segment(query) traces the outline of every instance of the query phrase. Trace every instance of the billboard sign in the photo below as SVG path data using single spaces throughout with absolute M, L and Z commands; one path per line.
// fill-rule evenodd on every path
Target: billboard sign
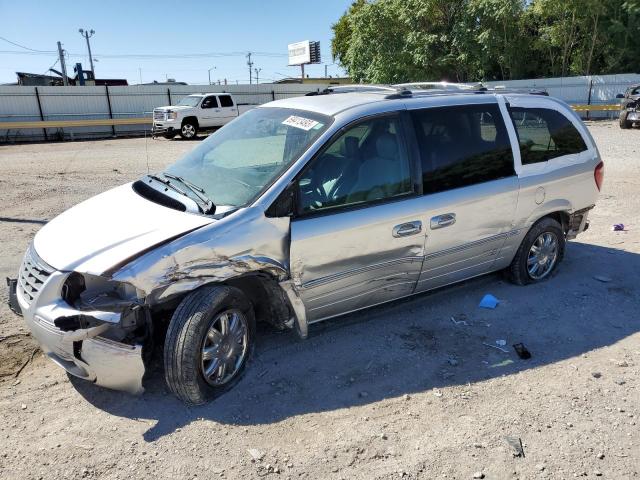
M 303 41 L 288 45 L 289 63 L 290 66 L 314 63 L 321 63 L 320 48 L 320 42 L 316 41 Z
M 306 64 L 310 63 L 311 48 L 310 47 L 311 41 L 303 41 L 288 45 L 289 65 L 299 65 Z

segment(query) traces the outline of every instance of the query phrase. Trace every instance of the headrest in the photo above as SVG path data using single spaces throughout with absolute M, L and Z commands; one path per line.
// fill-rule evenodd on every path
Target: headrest
M 376 145 L 377 155 L 382 158 L 387 159 L 393 159 L 397 157 L 398 153 L 398 146 L 396 136 L 388 133 L 385 133 L 379 137 L 376 141 Z
M 324 181 L 337 178 L 342 172 L 344 168 L 344 162 L 339 158 L 331 154 L 324 153 L 317 161 L 313 168 L 315 173 L 318 178 Z
M 349 158 L 356 158 L 359 148 L 359 138 L 352 136 L 346 136 L 344 144 L 345 150 L 344 154 Z

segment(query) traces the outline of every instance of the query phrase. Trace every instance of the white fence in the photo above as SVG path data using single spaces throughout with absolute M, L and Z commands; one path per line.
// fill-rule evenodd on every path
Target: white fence
M 7 142 L 39 140 L 48 139 L 84 138 L 139 134 L 150 129 L 146 125 L 92 126 L 38 129 L 2 129 L 2 122 L 109 119 L 151 117 L 154 108 L 174 104 L 187 95 L 194 93 L 231 92 L 240 104 L 260 104 L 283 98 L 299 96 L 326 88 L 329 84 L 260 84 L 258 85 L 155 85 L 133 86 L 71 86 L 67 87 L 0 86 L 0 143 Z
M 155 85 L 106 87 L 102 86 L 38 87 L 14 86 L 0 86 L 0 143 L 7 142 L 51 139 L 105 137 L 115 135 L 139 134 L 150 129 L 147 125 L 92 126 L 39 129 L 2 129 L 2 122 L 53 120 L 110 119 L 150 117 L 153 108 L 176 103 L 183 97 L 192 93 L 225 92 L 233 93 L 239 103 L 259 104 L 278 99 L 296 96 L 326 88 L 327 84 L 261 84 L 257 85 Z M 491 86 L 504 86 L 508 88 L 530 88 L 545 89 L 550 95 L 558 97 L 571 104 L 618 104 L 615 97 L 633 83 L 640 83 L 640 74 L 622 74 L 617 75 L 571 77 L 494 82 L 487 82 Z M 618 112 L 590 112 L 591 118 L 616 116 Z
M 488 87 L 503 86 L 507 88 L 530 89 L 542 89 L 547 91 L 549 95 L 559 98 L 572 105 L 610 105 L 619 103 L 615 96 L 623 92 L 631 85 L 640 83 L 640 74 L 619 74 L 611 75 L 564 77 L 540 79 L 517 80 L 501 82 L 487 82 Z M 592 118 L 613 118 L 619 116 L 617 111 L 593 111 L 587 117 Z M 586 112 L 580 112 L 581 116 L 586 117 Z

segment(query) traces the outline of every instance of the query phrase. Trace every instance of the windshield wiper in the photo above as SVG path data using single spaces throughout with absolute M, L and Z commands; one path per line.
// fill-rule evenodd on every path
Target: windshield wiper
M 178 176 L 168 173 L 162 172 L 164 176 L 178 181 L 188 188 L 204 203 L 204 207 L 201 206 L 204 214 L 211 214 L 215 213 L 216 207 L 212 200 L 206 196 L 204 189 L 189 181 L 180 176 Z
M 188 195 L 185 191 L 173 184 L 169 181 L 162 178 L 154 174 L 147 174 L 147 178 L 148 177 L 161 183 L 175 191 L 183 195 L 188 197 Z

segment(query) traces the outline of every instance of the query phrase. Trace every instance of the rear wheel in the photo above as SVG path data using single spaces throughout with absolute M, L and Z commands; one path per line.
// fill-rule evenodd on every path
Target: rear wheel
M 188 404 L 200 404 L 205 403 L 234 385 L 240 378 L 253 349 L 255 333 L 255 320 L 252 306 L 241 291 L 235 288 L 226 286 L 211 286 L 200 288 L 187 296 L 175 311 L 168 328 L 164 351 L 165 379 L 170 390 L 179 398 Z
M 551 276 L 563 258 L 566 242 L 562 227 L 554 218 L 546 217 L 534 224 L 523 240 L 511 264 L 507 270 L 508 277 L 514 284 L 525 285 L 542 281 Z
M 182 138 L 187 140 L 195 138 L 197 135 L 198 130 L 198 126 L 193 120 L 188 120 L 183 123 L 181 127 L 180 134 Z

